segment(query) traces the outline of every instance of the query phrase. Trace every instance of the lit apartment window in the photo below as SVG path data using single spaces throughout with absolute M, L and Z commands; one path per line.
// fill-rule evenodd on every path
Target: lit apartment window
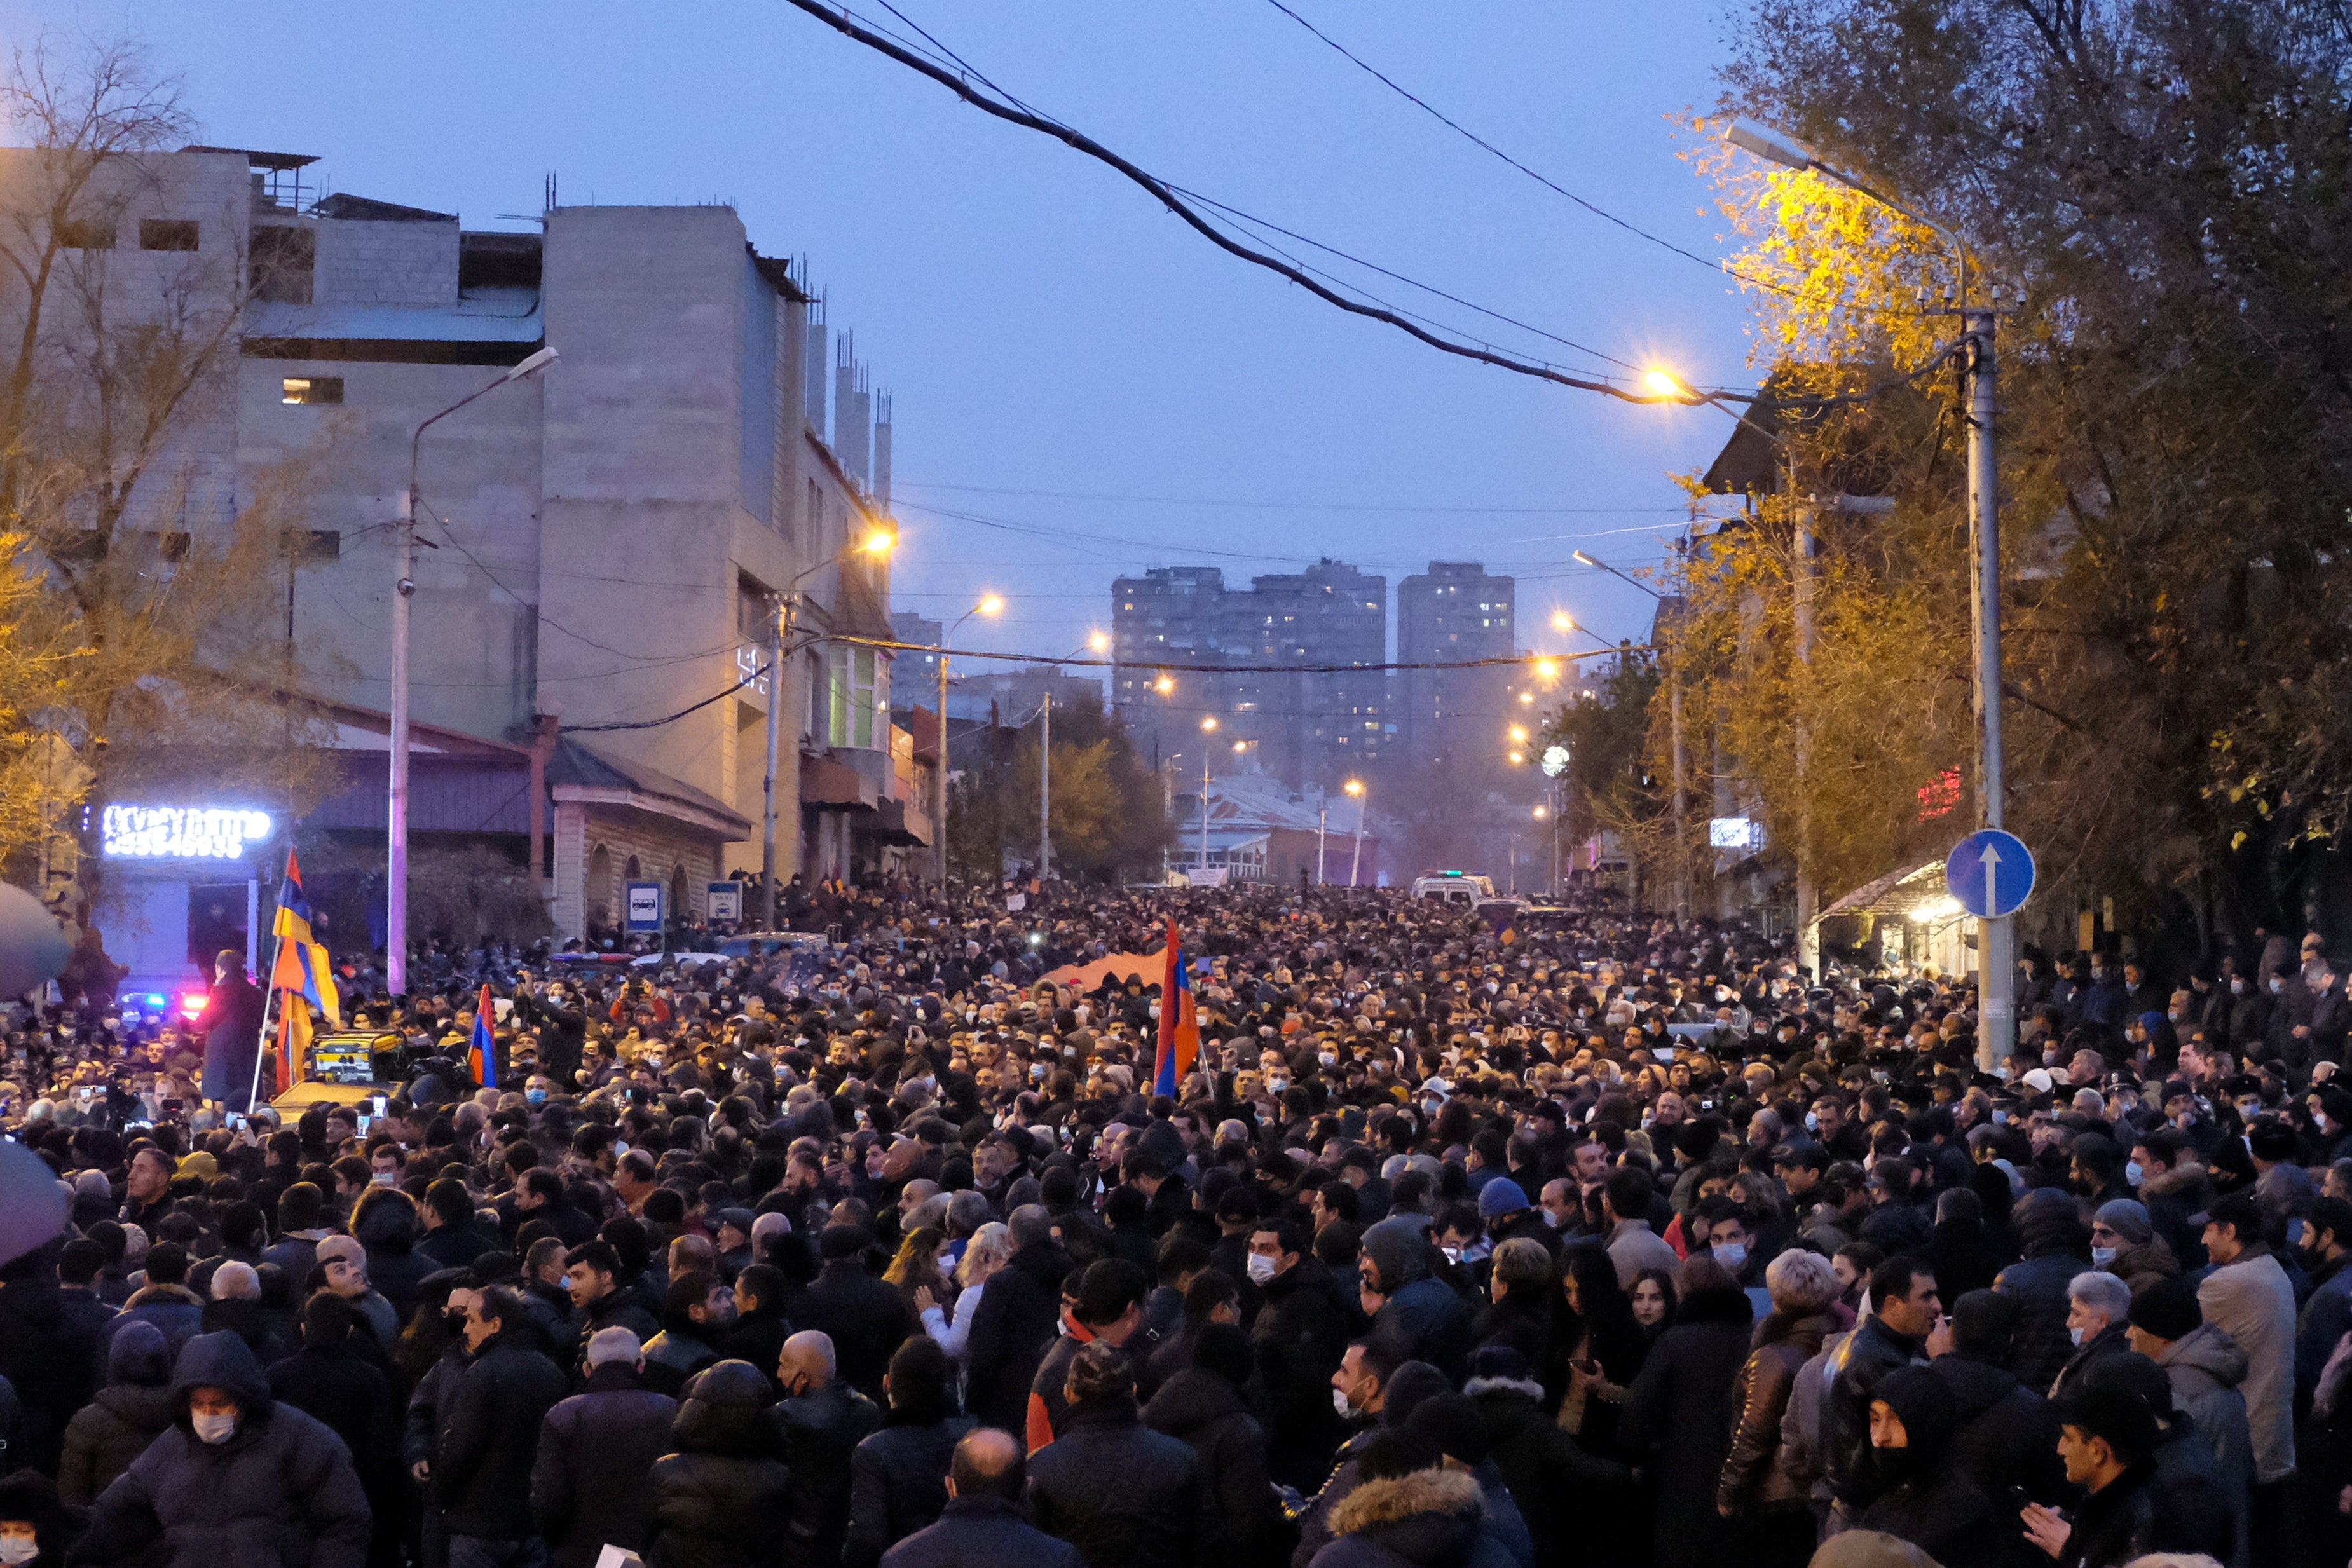
M 325 404 L 341 404 L 344 400 L 344 380 L 340 377 L 288 377 L 281 380 L 281 402 L 289 405 Z

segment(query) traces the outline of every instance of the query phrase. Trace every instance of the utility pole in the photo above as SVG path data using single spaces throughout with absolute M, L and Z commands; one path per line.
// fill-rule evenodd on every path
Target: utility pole
M 1211 781 L 1209 756 L 1204 750 L 1201 805 L 1200 864 L 1204 874 L 1208 867 L 1210 808 L 1209 790 Z
M 1997 404 L 1996 319 L 1989 291 L 1987 306 L 1972 308 L 1961 298 L 1969 386 L 1968 463 L 1970 536 L 1975 569 L 1970 591 L 1976 638 L 1975 696 L 1979 720 L 1979 821 L 1982 827 L 2005 829 L 2005 788 L 2001 716 L 2000 588 L 1996 457 L 1994 425 Z M 2006 1060 L 2016 1040 L 2014 916 L 1979 921 L 1979 1065 L 1988 1071 Z
M 1047 875 L 1050 868 L 1051 852 L 1049 818 L 1050 803 L 1050 774 L 1051 694 L 1049 689 L 1041 704 L 1040 772 L 1040 831 L 1037 874 L 1041 881 Z
M 793 599 L 788 593 L 779 596 L 771 625 L 767 703 L 766 760 L 763 791 L 761 884 L 761 930 L 772 932 L 777 929 L 777 848 L 778 817 L 777 785 L 780 769 L 784 682 L 784 650 L 789 637 Z
M 1798 961 L 1814 983 L 1819 983 L 1821 969 L 1818 924 L 1819 887 L 1815 862 L 1810 796 L 1810 727 L 1803 716 L 1810 693 L 1800 695 L 1794 737 L 1799 793 L 1798 840 L 1796 857 L 1796 920 L 1798 931 Z M 1801 682 L 1809 675 L 1815 632 L 1814 519 L 1811 501 L 1798 492 L 1796 443 L 1786 444 L 1785 494 L 1792 528 L 1791 580 L 1795 653 Z
M 1324 883 L 1325 845 L 1328 819 L 1328 800 L 1318 802 L 1318 850 L 1315 883 L 1318 889 Z
M 943 642 L 937 656 L 938 694 L 937 716 L 937 774 L 935 781 L 935 876 L 943 893 L 948 880 L 948 747 L 946 711 L 949 656 Z

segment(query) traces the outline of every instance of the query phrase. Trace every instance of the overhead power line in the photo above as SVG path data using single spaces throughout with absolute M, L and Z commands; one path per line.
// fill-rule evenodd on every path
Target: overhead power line
M 1019 104 L 957 58 L 954 68 L 946 67 L 817 0 L 786 1 L 846 37 L 933 79 L 986 114 L 1057 139 L 1102 162 L 1148 192 L 1187 225 L 1226 253 L 1276 274 L 1344 312 L 1388 324 L 1439 351 L 1546 382 L 1642 405 L 1676 399 L 1636 392 L 1607 381 L 1572 374 L 1543 362 L 1445 337 L 1395 309 L 1347 297 L 1301 267 L 1242 242 L 1223 231 L 1168 183 L 1077 130 Z M 990 87 L 988 93 L 971 85 L 975 79 Z
M 1535 182 L 1594 215 L 1638 237 L 1733 279 L 1790 294 L 1795 292 L 1785 286 L 1745 274 L 1716 259 L 1701 255 L 1637 225 L 1568 189 L 1470 130 L 1375 68 L 1280 0 L 1267 2 L 1337 53 L 1430 117 Z

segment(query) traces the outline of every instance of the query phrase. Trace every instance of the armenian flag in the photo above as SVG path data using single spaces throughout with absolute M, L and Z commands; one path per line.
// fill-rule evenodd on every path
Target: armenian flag
M 1192 1071 L 1199 1054 L 1200 1043 L 1195 1001 L 1174 920 L 1168 922 L 1159 1030 L 1154 1093 L 1174 1097 L 1182 1080 Z
M 327 949 L 314 936 L 312 919 L 295 852 L 289 849 L 272 929 L 278 942 L 269 987 L 278 994 L 278 1082 L 282 1090 L 299 1081 L 300 1064 L 312 1037 L 310 1006 L 315 1005 L 333 1027 L 341 1027 L 339 989 Z
M 480 988 L 467 1056 L 468 1067 L 478 1084 L 485 1088 L 496 1088 L 498 1084 L 495 1040 L 493 1029 L 494 1009 L 490 987 L 486 982 Z

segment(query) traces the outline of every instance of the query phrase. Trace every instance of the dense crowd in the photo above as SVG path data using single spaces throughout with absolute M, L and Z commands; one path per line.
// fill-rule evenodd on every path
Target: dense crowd
M 1981 1064 L 1970 990 L 1927 974 L 1800 974 L 1788 952 L 1743 927 L 1591 917 L 1518 929 L 1387 892 L 1049 890 L 1029 899 L 833 889 L 823 956 L 553 969 L 536 954 L 443 955 L 397 1003 L 355 976 L 345 1005 L 425 1063 L 383 1100 L 224 1110 L 205 1075 L 206 1023 L 129 1029 L 109 1009 L 14 1019 L 10 1130 L 70 1191 L 70 1222 L 0 1267 L 0 1565 L 589 1568 L 613 1545 L 658 1568 L 1051 1568 L 1893 1564 L 2108 1568 L 2168 1552 L 2242 1568 L 2341 1568 L 2352 1545 L 2352 1088 L 2334 1082 L 2347 1013 L 2321 940 L 2268 941 L 2171 985 L 2107 956 L 2030 965 L 2018 1050 Z M 1157 948 L 1172 916 L 1191 961 L 1202 1054 L 1173 1096 L 1155 1094 L 1160 965 L 1083 988 L 1055 980 L 1064 967 Z M 483 973 L 494 983 L 495 1088 L 475 1083 L 466 1053 Z

